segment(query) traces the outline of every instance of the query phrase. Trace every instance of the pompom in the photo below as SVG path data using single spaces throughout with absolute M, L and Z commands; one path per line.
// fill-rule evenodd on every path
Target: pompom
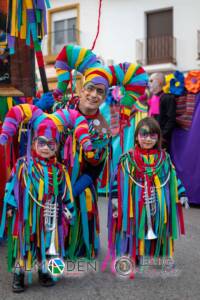
M 198 70 L 193 70 L 195 71 L 190 71 L 185 78 L 185 86 L 188 92 L 195 93 L 195 94 L 199 92 L 200 90 L 200 71 Z

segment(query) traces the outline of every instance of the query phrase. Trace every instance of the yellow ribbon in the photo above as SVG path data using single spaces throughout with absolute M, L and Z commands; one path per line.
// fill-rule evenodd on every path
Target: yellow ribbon
M 86 203 L 87 211 L 90 212 L 92 211 L 92 196 L 91 192 L 89 188 L 86 188 L 85 191 L 86 199 Z

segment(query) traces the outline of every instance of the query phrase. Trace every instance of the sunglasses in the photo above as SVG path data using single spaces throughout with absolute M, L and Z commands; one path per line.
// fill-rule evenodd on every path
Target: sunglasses
M 93 84 L 89 83 L 85 85 L 84 88 L 87 92 L 92 92 L 96 90 L 96 92 L 98 96 L 103 96 L 101 97 L 105 96 L 105 90 L 102 88 L 97 87 Z
M 149 138 L 148 137 L 153 140 L 157 140 L 158 138 L 158 134 L 156 133 L 150 133 L 148 130 L 141 128 L 138 133 L 140 137 L 140 138 L 145 139 Z
M 44 148 L 46 145 L 51 151 L 55 151 L 57 146 L 57 142 L 53 139 L 49 140 L 42 137 L 38 137 L 37 139 L 36 137 L 37 144 L 39 148 Z

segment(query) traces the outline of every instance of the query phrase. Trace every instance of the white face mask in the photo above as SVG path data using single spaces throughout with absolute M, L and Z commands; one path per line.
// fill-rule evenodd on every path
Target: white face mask
M 157 77 L 153 75 L 151 76 L 150 77 L 149 82 L 148 86 L 149 84 L 149 89 L 152 94 L 156 94 L 160 92 L 161 90 L 162 92 L 162 86 L 161 82 L 158 77 Z

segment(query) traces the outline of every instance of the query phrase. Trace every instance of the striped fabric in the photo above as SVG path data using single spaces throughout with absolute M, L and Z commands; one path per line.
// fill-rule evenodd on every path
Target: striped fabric
M 149 155 L 141 154 L 141 159 L 152 164 L 157 161 L 156 169 L 151 169 L 150 164 L 142 171 L 139 167 L 136 161 L 136 156 L 131 155 L 134 153 L 130 151 L 121 156 L 116 172 L 116 177 L 112 180 L 113 186 L 108 209 L 108 248 L 113 260 L 118 256 L 127 255 L 135 262 L 138 257 L 168 257 L 172 258 L 174 253 L 174 242 L 180 235 L 185 233 L 184 223 L 181 204 L 178 198 L 178 184 L 175 170 L 172 164 L 169 156 L 166 152 L 162 152 L 162 157 L 158 162 L 159 152 Z M 150 216 L 147 216 L 147 206 L 145 193 L 150 193 L 150 198 L 153 202 L 149 202 Z M 150 226 L 149 220 L 156 238 L 149 237 Z M 147 186 L 145 189 L 145 177 Z M 117 215 L 113 214 L 117 210 Z
M 138 110 L 145 110 L 145 107 L 140 103 L 139 102 L 138 98 L 142 95 L 143 95 L 147 86 L 148 78 L 147 74 L 141 66 L 126 62 L 120 64 L 111 66 L 109 67 L 112 73 L 112 81 L 111 85 L 114 86 L 118 85 L 122 87 L 122 95 L 123 95 L 120 102 L 123 106 L 128 108 L 129 112 L 131 112 L 131 111 L 134 106 Z
M 72 71 L 75 70 L 81 73 L 85 76 L 85 83 L 89 82 L 93 82 L 95 84 L 104 84 L 108 88 L 110 82 L 112 77 L 109 69 L 100 64 L 95 54 L 91 50 L 75 45 L 67 45 L 61 50 L 56 59 L 55 65 L 58 81 L 57 87 L 54 91 L 54 96 L 56 99 L 60 97 L 66 93 L 67 88 L 72 76 Z
M 178 125 L 182 128 L 186 130 L 189 130 L 192 122 L 193 114 L 195 106 L 195 102 L 196 96 L 195 94 L 189 94 L 182 96 L 176 98 L 176 121 Z
M 27 104 L 23 104 L 12 107 L 9 111 L 4 121 L 2 128 L 2 134 L 8 137 L 14 135 L 17 131 L 19 124 L 30 121 L 31 124 L 34 130 L 34 136 L 45 136 L 49 139 L 50 138 L 54 138 L 59 142 L 59 133 L 63 131 L 66 128 L 75 128 L 75 135 L 77 139 L 82 146 L 85 151 L 90 151 L 92 148 L 92 144 L 90 140 L 89 134 L 89 130 L 87 121 L 78 111 L 69 109 L 70 110 L 63 109 L 59 110 L 52 114 L 47 114 L 35 106 Z
M 9 10 L 8 19 L 7 26 L 8 26 L 7 30 L 8 34 L 7 33 L 8 47 L 12 55 L 16 51 L 14 50 L 16 38 L 25 39 L 28 46 L 34 41 L 40 42 L 43 36 L 47 34 L 46 11 L 46 7 L 50 8 L 49 0 L 41 0 L 37 1 L 33 0 L 23 0 L 25 1 L 17 0 L 8 1 L 8 12 Z M 5 1 L 0 1 L 3 2 Z

